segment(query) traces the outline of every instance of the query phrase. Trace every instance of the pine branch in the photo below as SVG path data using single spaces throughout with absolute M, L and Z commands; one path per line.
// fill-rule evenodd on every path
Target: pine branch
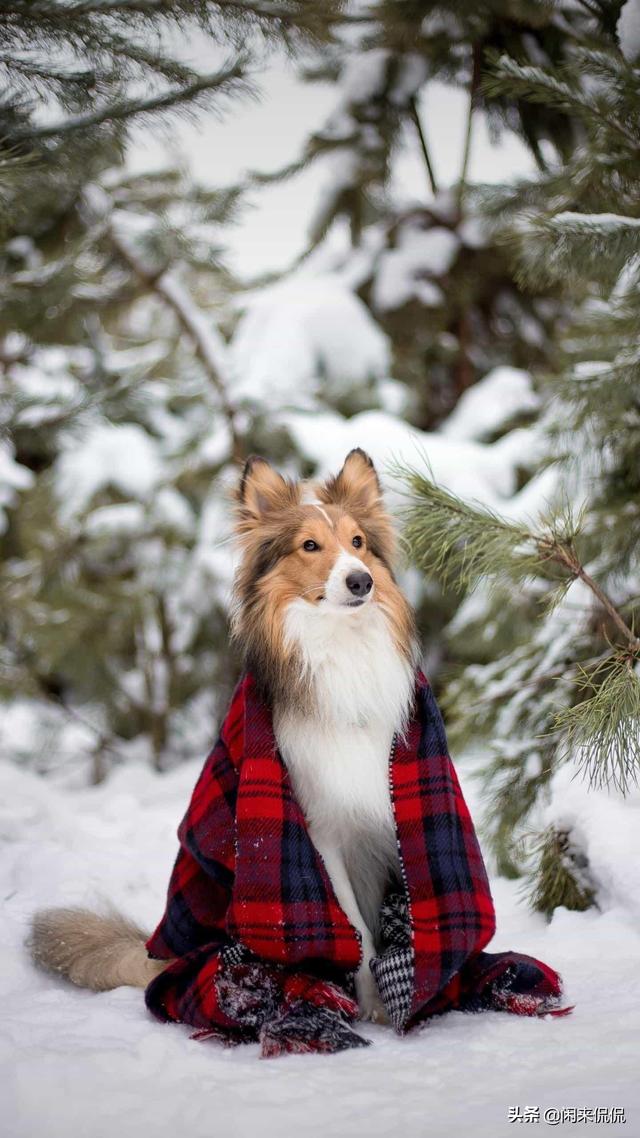
M 538 838 L 532 850 L 536 857 L 536 867 L 534 872 L 528 875 L 530 884 L 529 901 L 534 911 L 542 912 L 549 917 L 557 907 L 562 906 L 573 911 L 583 911 L 591 907 L 595 900 L 595 886 L 589 875 L 585 856 L 573 847 L 570 833 L 550 826 Z
M 582 580 L 619 634 L 621 645 L 589 673 L 579 663 L 574 666 L 579 690 L 589 690 L 593 694 L 552 717 L 550 736 L 560 738 L 561 758 L 575 760 L 594 786 L 612 783 L 625 793 L 640 773 L 640 678 L 635 669 L 640 666 L 640 639 L 604 590 L 582 564 L 574 544 L 580 530 L 567 509 L 563 516 L 548 517 L 545 530 L 537 533 L 506 521 L 494 512 L 465 502 L 415 471 L 399 469 L 412 493 L 412 502 L 406 510 L 405 538 L 416 561 L 431 575 L 460 588 L 471 588 L 482 578 L 498 579 L 508 577 L 518 579 L 547 573 L 550 565 L 558 567 L 568 580 Z
M 575 540 L 580 532 L 581 520 L 574 520 L 568 507 L 547 519 L 547 531 L 538 533 L 510 522 L 485 507 L 464 501 L 415 470 L 396 465 L 395 473 L 404 479 L 411 491 L 412 502 L 405 510 L 405 537 L 413 557 L 430 574 L 462 590 L 469 590 L 482 578 L 514 577 L 521 579 L 534 574 L 544 575 L 551 564 L 560 567 L 570 578 L 582 580 L 614 623 L 632 656 L 640 656 L 640 640 L 602 588 L 584 568 L 575 550 Z
M 551 281 L 568 276 L 583 280 L 588 273 L 597 273 L 613 285 L 619 274 L 633 258 L 640 256 L 640 218 L 604 212 L 591 214 L 563 211 L 550 216 L 529 216 L 501 235 L 502 243 L 513 246 L 521 276 L 529 282 L 538 281 L 542 278 Z
M 164 268 L 160 273 L 151 271 L 144 265 L 130 247 L 117 235 L 112 225 L 109 235 L 113 248 L 139 281 L 156 294 L 174 313 L 182 330 L 193 344 L 196 354 L 217 394 L 220 407 L 228 425 L 232 443 L 233 460 L 240 461 L 246 457 L 244 442 L 237 421 L 237 412 L 229 400 L 223 376 L 225 348 L 221 340 L 218 345 L 213 327 L 202 315 L 196 311 L 178 281 Z
M 557 713 L 552 729 L 562 737 L 560 758 L 573 760 L 588 779 L 591 786 L 604 787 L 612 784 L 624 794 L 640 782 L 640 677 L 634 667 L 633 658 L 626 654 L 617 654 L 595 673 L 583 673 L 581 691 L 591 693 L 587 698 Z
M 11 142 L 34 141 L 55 138 L 95 127 L 108 122 L 122 121 L 164 110 L 176 109 L 195 100 L 199 96 L 216 91 L 226 95 L 238 91 L 251 92 L 251 87 L 244 74 L 243 63 L 239 61 L 213 74 L 201 77 L 184 87 L 171 89 L 147 98 L 125 99 L 88 112 L 53 123 L 39 126 L 29 124 L 12 131 Z
M 461 212 L 465 195 L 471 150 L 473 118 L 476 110 L 481 78 L 482 50 L 480 43 L 474 43 L 472 47 L 471 75 L 469 85 L 468 105 L 463 152 L 458 188 L 458 208 Z
M 68 719 L 79 724 L 96 738 L 96 752 L 101 754 L 106 750 L 123 760 L 127 756 L 118 748 L 118 743 L 123 744 L 127 741 L 113 730 L 107 732 L 100 729 L 80 712 L 60 693 L 54 695 L 40 669 L 40 665 L 32 649 L 23 642 L 17 642 L 11 630 L 5 627 L 2 632 L 5 642 L 10 648 L 19 666 L 23 668 L 34 691 L 47 702 L 65 714 Z
M 633 629 L 628 626 L 610 599 L 598 584 L 584 568 L 580 562 L 573 547 L 573 538 L 567 542 L 543 536 L 539 538 L 537 542 L 539 551 L 544 556 L 547 549 L 552 560 L 565 567 L 573 578 L 580 579 L 591 591 L 609 616 L 628 645 L 629 650 L 632 655 L 640 652 L 640 640 L 636 635 Z
M 70 21 L 93 16 L 110 19 L 138 17 L 153 24 L 159 20 L 177 25 L 186 18 L 195 18 L 206 27 L 214 13 L 226 12 L 260 21 L 266 25 L 272 24 L 278 28 L 287 27 L 304 28 L 314 24 L 319 28 L 328 20 L 344 21 L 339 2 L 315 6 L 307 0 L 295 0 L 289 3 L 271 3 L 267 0 L 201 0 L 194 4 L 194 0 L 67 0 L 63 3 L 54 4 L 49 0 L 11 0 L 9 16 L 59 24 L 66 28 Z
M 415 97 L 412 97 L 409 106 L 410 116 L 414 124 L 420 144 L 431 189 L 435 197 L 439 192 L 431 159 L 425 135 L 423 130 Z
M 400 466 L 395 467 L 394 473 L 408 484 L 412 503 L 404 509 L 404 535 L 413 558 L 429 574 L 440 580 L 446 588 L 450 586 L 463 592 L 471 590 L 481 578 L 503 576 L 526 577 L 540 570 L 540 559 L 536 547 L 536 536 L 524 527 L 514 524 L 485 507 L 464 501 L 416 470 Z
M 528 678 L 522 679 L 515 683 L 502 686 L 499 682 L 493 684 L 489 693 L 467 704 L 466 711 L 472 713 L 489 704 L 500 704 L 527 689 L 537 689 L 557 682 L 571 685 L 575 685 L 576 679 L 589 668 L 594 668 L 613 655 L 612 648 L 588 660 L 582 660 L 569 668 L 565 665 L 560 669 L 536 674 Z
M 511 98 L 515 96 L 559 110 L 574 116 L 576 120 L 592 126 L 605 129 L 608 138 L 614 132 L 637 152 L 640 148 L 637 137 L 616 115 L 616 101 L 611 97 L 592 95 L 576 82 L 575 75 L 567 70 L 565 80 L 536 66 L 524 66 L 507 56 L 487 51 L 487 61 L 493 65 L 493 70 L 483 81 L 483 89 L 488 98 L 504 96 Z

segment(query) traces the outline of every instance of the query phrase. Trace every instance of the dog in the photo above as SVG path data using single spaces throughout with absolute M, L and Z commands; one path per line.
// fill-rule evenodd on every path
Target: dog
M 402 877 L 388 776 L 393 738 L 404 730 L 411 712 L 418 647 L 412 610 L 394 578 L 395 535 L 373 462 L 360 448 L 350 451 L 339 473 L 320 484 L 286 480 L 262 457 L 247 460 L 236 495 L 236 531 L 241 553 L 234 589 L 231 631 L 272 712 L 276 740 L 314 844 L 323 861 L 339 904 L 362 939 L 362 962 L 354 980 L 361 1018 L 385 1022 L 385 1014 L 369 964 L 378 946 L 380 907 L 386 890 Z M 100 991 L 123 985 L 146 987 L 170 962 L 149 959 L 145 950 L 146 933 L 116 913 L 104 917 L 84 910 L 54 909 L 35 914 L 30 941 L 34 962 L 84 987 Z

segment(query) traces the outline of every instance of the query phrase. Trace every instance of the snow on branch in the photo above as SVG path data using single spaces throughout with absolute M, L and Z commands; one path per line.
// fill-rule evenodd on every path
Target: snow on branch
M 531 576 L 558 578 L 560 597 L 570 582 L 580 582 L 596 602 L 596 608 L 607 616 L 612 640 L 606 658 L 593 669 L 582 668 L 576 682 L 579 698 L 571 707 L 554 714 L 550 732 L 559 737 L 561 758 L 574 760 L 593 786 L 612 784 L 625 793 L 640 777 L 640 749 L 637 732 L 640 719 L 640 639 L 605 591 L 585 568 L 577 549 L 582 523 L 580 518 L 574 519 L 568 506 L 542 520 L 538 530 L 514 523 L 476 503 L 466 502 L 443 488 L 428 475 L 398 465 L 396 471 L 408 485 L 410 500 L 405 512 L 405 538 L 415 560 L 429 575 L 467 591 L 481 582 L 508 578 L 521 581 Z
M 243 442 L 237 424 L 237 413 L 228 396 L 229 371 L 227 346 L 211 320 L 201 312 L 171 269 L 158 273 L 148 269 L 133 250 L 115 231 L 112 225 L 108 235 L 117 254 L 128 266 L 138 280 L 157 295 L 174 313 L 181 329 L 192 343 L 196 354 L 217 394 L 219 405 L 228 425 L 232 442 L 233 458 L 239 460 L 244 456 Z

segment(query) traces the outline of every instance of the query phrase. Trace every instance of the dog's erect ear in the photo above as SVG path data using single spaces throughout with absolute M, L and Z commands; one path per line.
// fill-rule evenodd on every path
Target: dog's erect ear
M 319 498 L 324 502 L 367 511 L 373 509 L 381 503 L 381 488 L 374 465 L 368 454 L 359 448 L 354 448 L 347 456 L 343 466 L 338 475 L 330 479 L 320 488 Z
M 348 453 L 341 471 L 318 489 L 318 499 L 324 503 L 337 505 L 355 517 L 364 530 L 369 549 L 391 569 L 395 556 L 395 537 L 392 523 L 383 503 L 381 487 L 371 458 L 359 447 Z
M 300 491 L 296 485 L 282 477 L 270 464 L 267 460 L 259 456 L 251 455 L 244 466 L 237 493 L 237 498 L 241 520 L 246 522 L 251 519 L 259 520 L 266 515 L 281 511 L 287 507 L 298 504 Z

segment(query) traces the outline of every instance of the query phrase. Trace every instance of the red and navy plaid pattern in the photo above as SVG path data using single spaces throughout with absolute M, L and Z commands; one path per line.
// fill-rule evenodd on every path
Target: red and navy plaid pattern
M 204 766 L 179 831 L 180 848 L 171 878 L 165 915 L 146 945 L 152 957 L 175 960 L 146 990 L 147 1005 L 158 1017 L 190 1023 L 207 1034 L 219 1034 L 232 1041 L 261 1037 L 265 1054 L 301 1048 L 303 1009 L 313 1009 L 316 1049 L 330 1050 L 363 1042 L 346 1026 L 358 1011 L 351 998 L 353 973 L 361 961 L 360 938 L 338 903 L 323 863 L 313 845 L 275 741 L 270 712 L 257 695 L 254 679 L 247 674 L 237 687 L 219 739 Z M 391 1020 L 399 1031 L 447 1007 L 461 1006 L 464 968 L 476 959 L 495 932 L 494 910 L 479 844 L 448 753 L 442 720 L 427 680 L 417 673 L 414 713 L 405 736 L 395 738 L 390 764 L 391 789 L 405 890 L 406 944 L 381 955 L 373 967 L 382 995 L 389 995 Z
M 391 768 L 392 797 L 405 887 L 407 891 L 414 961 L 413 994 L 405 1015 L 407 1021 L 437 996 L 468 959 L 485 947 L 495 932 L 495 914 L 484 863 L 474 829 L 448 750 L 442 719 L 431 689 L 420 673 L 416 685 L 416 710 L 405 739 L 396 739 Z

